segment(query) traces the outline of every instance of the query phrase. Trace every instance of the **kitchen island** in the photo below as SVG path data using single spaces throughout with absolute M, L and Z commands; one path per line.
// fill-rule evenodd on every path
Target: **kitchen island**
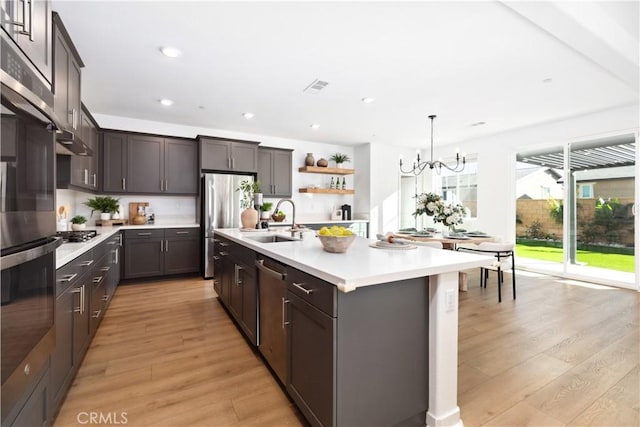
M 282 299 L 282 327 L 287 333 L 287 375 L 282 380 L 291 397 L 312 425 L 414 425 L 445 426 L 462 425 L 457 399 L 458 270 L 490 265 L 491 257 L 420 247 L 407 250 L 377 249 L 369 246 L 373 241 L 358 237 L 345 254 L 326 253 L 313 233 L 306 233 L 302 240 L 269 242 L 257 235 L 290 235 L 283 232 L 244 232 L 237 229 L 220 229 L 215 232 L 226 246 L 238 246 L 254 252 L 258 258 L 267 257 L 287 267 L 287 294 Z M 235 285 L 244 285 L 238 277 L 247 266 L 235 263 Z

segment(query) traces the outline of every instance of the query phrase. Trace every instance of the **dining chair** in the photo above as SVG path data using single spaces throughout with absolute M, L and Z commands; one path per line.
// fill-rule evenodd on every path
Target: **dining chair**
M 460 245 L 457 249 L 458 251 L 482 253 L 487 254 L 491 254 L 497 259 L 488 267 L 481 267 L 480 272 L 480 286 L 486 288 L 489 270 L 493 270 L 497 271 L 498 281 L 498 299 L 501 303 L 501 290 L 504 279 L 503 271 L 511 268 L 512 278 L 512 283 L 513 299 L 516 299 L 516 287 L 514 249 L 515 245 L 512 243 L 483 242 L 477 245 Z

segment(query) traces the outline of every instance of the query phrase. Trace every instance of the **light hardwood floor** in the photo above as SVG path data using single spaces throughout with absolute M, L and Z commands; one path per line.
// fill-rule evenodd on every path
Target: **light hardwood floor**
M 469 291 L 460 295 L 459 359 L 459 404 L 465 426 L 511 426 L 524 425 L 547 426 L 640 426 L 639 296 L 637 292 L 591 285 L 517 272 L 518 300 L 512 301 L 510 287 L 505 286 L 502 303 L 498 304 L 494 272 L 486 290 L 479 288 L 477 270 L 469 273 Z M 126 411 L 127 426 L 224 426 L 253 425 L 268 426 L 303 425 L 300 416 L 256 353 L 251 350 L 217 300 L 209 282 L 197 278 L 119 286 L 117 291 L 55 422 L 55 426 L 80 425 L 78 415 L 85 412 L 96 412 L 115 417 Z

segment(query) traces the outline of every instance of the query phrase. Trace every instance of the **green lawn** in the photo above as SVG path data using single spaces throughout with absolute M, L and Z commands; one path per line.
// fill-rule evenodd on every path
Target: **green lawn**
M 626 272 L 634 272 L 634 255 L 614 254 L 605 253 L 581 250 L 577 250 L 577 261 L 581 263 L 585 263 L 590 266 L 604 268 Z M 561 263 L 563 259 L 562 254 L 562 248 L 539 246 L 529 246 L 521 244 L 516 244 L 516 256 Z

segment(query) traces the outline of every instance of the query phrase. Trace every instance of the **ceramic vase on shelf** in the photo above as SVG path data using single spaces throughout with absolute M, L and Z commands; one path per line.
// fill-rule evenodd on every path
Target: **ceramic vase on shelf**
M 241 212 L 241 220 L 242 228 L 247 229 L 254 229 L 258 223 L 259 214 L 257 210 L 253 208 L 248 208 Z
M 328 161 L 326 159 L 322 158 L 320 158 L 317 162 L 317 166 L 320 167 L 327 167 L 328 165 Z
M 307 153 L 305 160 L 305 165 L 308 166 L 314 166 L 315 162 L 315 160 L 313 154 L 314 153 Z

